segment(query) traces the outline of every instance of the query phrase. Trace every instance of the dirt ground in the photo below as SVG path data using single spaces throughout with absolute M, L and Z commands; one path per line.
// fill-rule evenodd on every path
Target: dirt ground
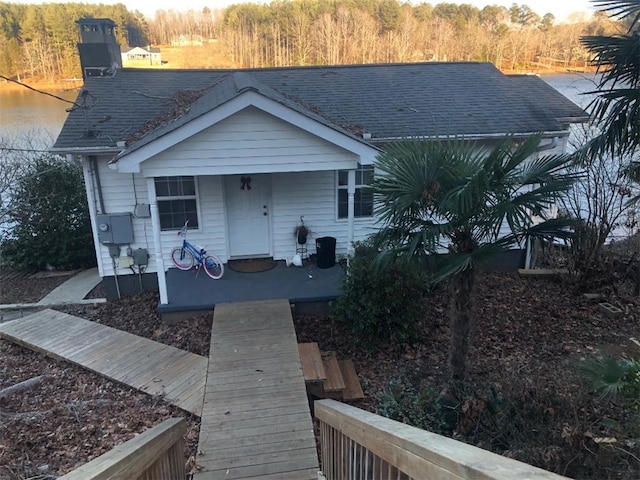
M 632 356 L 640 355 L 630 338 L 640 338 L 638 299 L 617 297 L 607 299 L 624 310 L 622 317 L 610 318 L 566 284 L 545 280 L 522 279 L 512 274 L 485 273 L 479 276 L 476 288 L 476 311 L 472 347 L 469 360 L 469 377 L 471 386 L 490 385 L 494 391 L 522 395 L 533 405 L 543 405 L 539 426 L 533 425 L 527 435 L 533 436 L 544 430 L 543 446 L 514 448 L 513 444 L 498 447 L 484 443 L 487 437 L 477 436 L 481 446 L 575 478 L 606 479 L 640 479 L 640 438 L 622 438 L 630 422 L 638 417 L 616 401 L 600 401 L 581 378 L 579 365 L 585 358 L 604 353 Z M 170 416 L 185 416 L 185 412 L 76 367 L 41 356 L 0 340 L 0 389 L 35 376 L 46 375 L 42 383 L 25 392 L 0 399 L 0 479 L 54 478 L 95 457 Z M 430 296 L 424 317 L 416 326 L 420 331 L 420 341 L 403 348 L 387 346 L 376 352 L 364 351 L 345 326 L 332 318 L 298 316 L 294 319 L 299 342 L 317 341 L 322 351 L 335 351 L 340 358 L 352 358 L 367 397 L 354 405 L 376 412 L 383 394 L 396 379 L 439 390 L 445 383 L 448 340 L 447 295 L 442 288 Z M 203 355 L 208 353 L 211 315 L 204 315 L 170 325 L 162 325 L 156 312 L 157 296 L 149 293 L 97 306 L 70 306 L 63 311 Z M 36 300 L 41 291 L 36 279 L 17 287 L 3 285 L 0 300 L 17 297 L 12 288 L 20 289 L 23 300 L 30 290 Z M 184 457 L 196 454 L 199 419 L 190 417 Z M 473 408 L 465 404 L 466 419 L 460 419 L 455 435 L 468 442 L 462 420 L 471 420 Z M 595 444 L 593 437 L 617 437 L 616 445 Z M 514 423 L 505 422 L 500 429 L 519 429 Z M 552 398 L 553 404 L 543 403 Z

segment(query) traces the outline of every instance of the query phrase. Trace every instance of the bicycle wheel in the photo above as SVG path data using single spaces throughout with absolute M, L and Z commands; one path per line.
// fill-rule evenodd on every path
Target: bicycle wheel
M 171 258 L 176 267 L 181 270 L 189 270 L 193 267 L 194 263 L 194 258 L 192 253 L 188 250 L 184 249 L 181 247 L 177 247 L 172 250 L 171 254 Z
M 214 255 L 209 254 L 204 257 L 203 262 L 204 269 L 208 276 L 214 279 L 218 279 L 222 277 L 224 272 L 224 268 L 223 264 L 219 258 Z

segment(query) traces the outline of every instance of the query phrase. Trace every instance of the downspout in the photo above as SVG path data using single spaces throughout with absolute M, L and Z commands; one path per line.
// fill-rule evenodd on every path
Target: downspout
M 347 248 L 347 253 L 350 258 L 353 252 L 354 226 L 354 209 L 355 187 L 355 170 L 349 170 L 348 173 L 348 226 L 347 239 L 348 243 Z
M 94 184 L 90 172 L 91 166 L 88 158 L 86 156 L 83 162 L 83 172 L 88 203 L 90 219 L 92 227 L 92 234 L 98 269 L 99 274 L 101 278 L 105 276 L 105 273 L 101 255 L 101 245 L 96 230 L 96 205 L 94 193 Z M 70 154 L 67 158 L 72 157 Z
M 95 180 L 98 200 L 99 209 L 99 213 L 104 214 L 105 212 L 103 195 L 100 176 L 97 163 L 97 156 L 93 155 L 88 157 L 92 168 Z
M 155 181 L 153 177 L 148 177 L 147 181 L 148 199 L 150 207 L 153 235 L 154 240 L 155 258 L 158 283 L 160 298 L 160 304 L 164 305 L 168 304 L 168 296 L 166 279 L 162 248 L 159 214 L 156 196 Z

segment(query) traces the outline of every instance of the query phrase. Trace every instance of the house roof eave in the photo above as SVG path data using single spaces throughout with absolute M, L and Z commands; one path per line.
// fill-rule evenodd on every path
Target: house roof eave
M 48 149 L 49 152 L 56 155 L 65 155 L 69 154 L 74 155 L 98 155 L 102 154 L 107 155 L 112 155 L 120 153 L 123 150 L 122 147 L 105 146 L 103 147 L 59 147 L 61 148 L 53 147 Z
M 568 129 L 562 129 L 564 130 L 538 132 L 494 133 L 464 134 L 453 136 L 456 138 L 475 141 L 480 140 L 495 140 L 507 137 L 521 138 L 530 137 L 542 133 L 542 138 L 565 137 L 570 133 Z M 419 136 L 393 137 L 385 137 L 373 138 L 369 141 L 377 145 L 392 142 L 406 140 L 436 140 L 446 138 L 454 138 L 451 136 L 425 135 Z

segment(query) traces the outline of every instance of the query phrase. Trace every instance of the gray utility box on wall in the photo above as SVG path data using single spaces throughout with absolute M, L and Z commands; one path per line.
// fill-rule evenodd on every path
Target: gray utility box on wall
M 112 244 L 121 245 L 134 243 L 133 230 L 131 215 L 130 213 L 122 213 L 118 214 L 100 214 L 96 216 L 97 228 L 99 240 L 102 244 Z

